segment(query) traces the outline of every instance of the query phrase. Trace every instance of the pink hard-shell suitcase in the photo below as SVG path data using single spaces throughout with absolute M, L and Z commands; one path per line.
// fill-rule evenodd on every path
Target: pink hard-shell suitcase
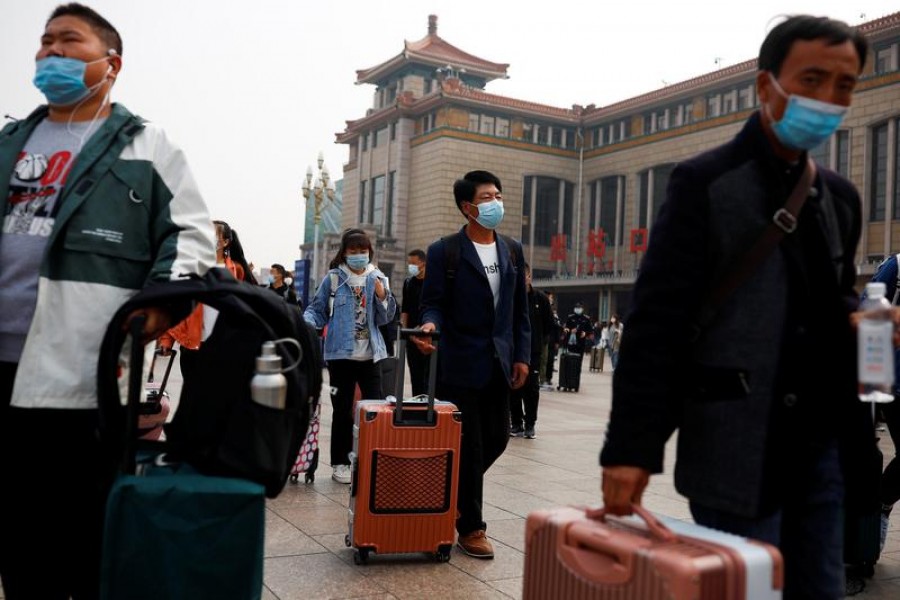
M 532 512 L 527 519 L 523 600 L 740 600 L 779 600 L 783 586 L 783 561 L 778 549 L 770 545 L 674 519 L 659 519 L 641 507 L 635 506 L 635 512 L 641 517 L 610 517 L 602 510 L 568 507 Z

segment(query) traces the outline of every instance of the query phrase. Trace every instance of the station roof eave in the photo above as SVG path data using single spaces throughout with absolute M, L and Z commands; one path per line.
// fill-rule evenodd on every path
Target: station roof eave
M 420 40 L 412 42 L 405 40 L 403 50 L 395 56 L 369 69 L 357 70 L 357 84 L 369 83 L 374 84 L 409 63 L 414 63 L 437 68 L 449 66 L 457 70 L 464 69 L 467 73 L 484 79 L 488 81 L 508 78 L 508 63 L 497 63 L 477 57 L 458 48 L 437 35 L 437 16 L 429 15 L 428 34 Z

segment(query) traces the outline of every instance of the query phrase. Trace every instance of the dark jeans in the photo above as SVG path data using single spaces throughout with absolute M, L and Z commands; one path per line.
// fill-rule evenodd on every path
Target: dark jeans
M 406 347 L 406 354 L 412 393 L 413 397 L 423 394 L 427 394 L 427 387 L 430 357 L 421 353 L 414 344 L 409 343 Z
M 336 391 L 331 398 L 333 410 L 330 448 L 332 465 L 350 465 L 349 455 L 352 451 L 354 415 L 353 410 L 355 388 L 359 385 L 363 399 L 383 399 L 380 370 L 374 361 L 328 360 L 329 383 Z
M 553 379 L 553 376 L 557 354 L 557 349 L 553 343 L 549 343 L 548 346 L 548 356 L 546 364 L 546 368 L 545 379 L 546 383 L 551 384 Z
M 497 360 L 495 360 L 491 380 L 484 388 L 474 389 L 444 384 L 440 386 L 438 397 L 454 403 L 462 414 L 462 437 L 460 459 L 457 530 L 461 536 L 486 527 L 482 516 L 484 475 L 489 468 L 502 454 L 507 446 L 509 434 L 509 384 Z
M 3 490 L 0 494 L 0 574 L 6 599 L 78 600 L 96 598 L 99 593 L 100 561 L 105 498 L 107 493 L 100 446 L 96 436 L 97 410 L 26 409 L 10 407 L 0 423 L 0 480 Z M 9 404 L 7 395 L 0 404 Z
M 779 547 L 784 558 L 785 568 L 784 600 L 801 598 L 820 599 L 844 598 L 843 527 L 843 485 L 836 447 L 831 446 L 814 454 L 804 461 L 797 461 L 797 468 L 792 471 L 795 475 L 785 489 L 781 508 L 770 516 L 755 518 L 741 517 L 691 502 L 690 508 L 695 521 L 705 526 L 767 542 Z
M 881 406 L 895 450 L 895 455 L 884 471 L 881 481 L 881 501 L 883 506 L 890 506 L 900 500 L 900 396 L 895 389 L 895 401 Z
M 523 422 L 526 429 L 533 428 L 536 423 L 540 390 L 540 373 L 538 367 L 530 367 L 529 375 L 524 385 L 520 389 L 510 391 L 510 414 L 512 427 L 523 427 Z

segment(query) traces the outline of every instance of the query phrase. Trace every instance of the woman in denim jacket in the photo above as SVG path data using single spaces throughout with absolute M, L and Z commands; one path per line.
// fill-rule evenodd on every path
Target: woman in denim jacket
M 329 371 L 329 381 L 334 391 L 332 397 L 333 412 L 331 438 L 331 461 L 333 468 L 332 478 L 337 482 L 350 484 L 350 455 L 352 449 L 353 405 L 355 386 L 359 385 L 364 399 L 382 398 L 380 369 L 375 364 L 387 357 L 385 342 L 378 327 L 391 321 L 396 310 L 396 302 L 390 291 L 387 277 L 372 264 L 374 249 L 368 235 L 360 229 L 348 229 L 343 233 L 340 249 L 330 264 L 330 270 L 320 284 L 313 300 L 304 313 L 305 320 L 319 328 L 327 326 L 324 355 Z

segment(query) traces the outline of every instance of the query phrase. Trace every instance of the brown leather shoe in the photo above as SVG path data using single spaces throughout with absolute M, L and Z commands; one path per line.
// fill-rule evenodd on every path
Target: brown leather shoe
M 493 547 L 488 539 L 484 530 L 477 530 L 468 534 L 458 536 L 457 546 L 464 552 L 470 556 L 483 559 L 494 559 L 494 554 Z

